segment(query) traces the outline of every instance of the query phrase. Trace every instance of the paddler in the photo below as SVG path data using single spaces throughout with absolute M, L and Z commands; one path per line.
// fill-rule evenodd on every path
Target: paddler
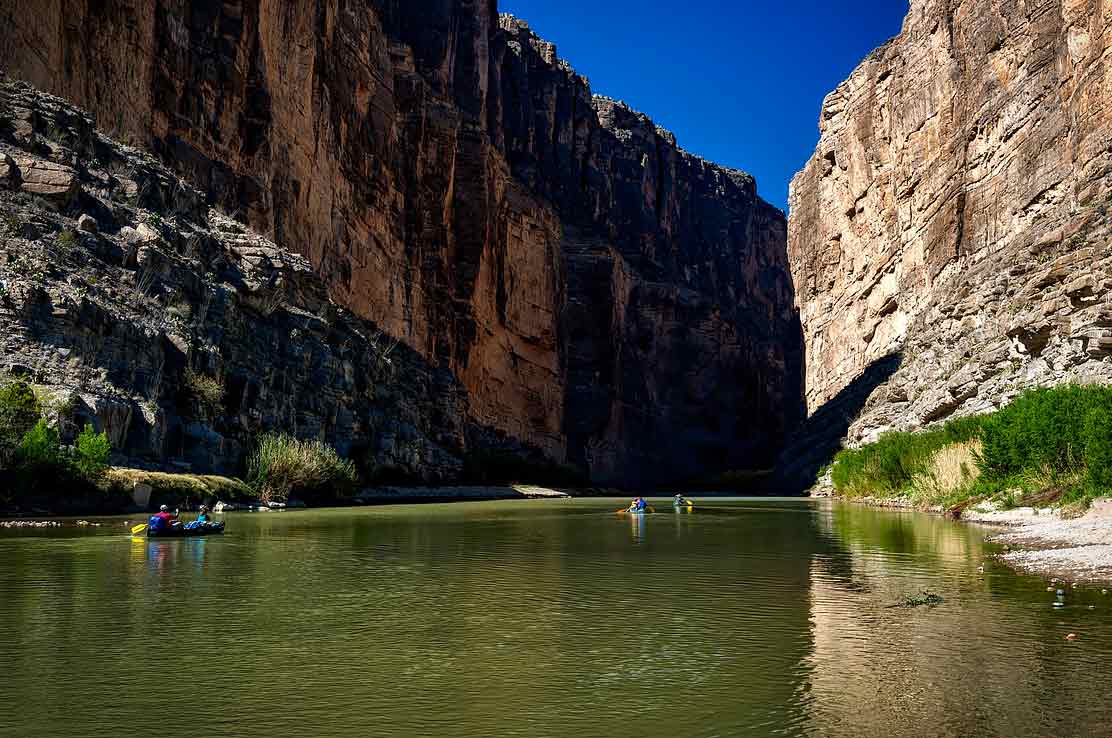
M 149 521 L 150 529 L 156 532 L 168 530 L 173 526 L 176 521 L 176 515 L 170 513 L 167 505 L 161 505 L 158 513 L 151 517 Z

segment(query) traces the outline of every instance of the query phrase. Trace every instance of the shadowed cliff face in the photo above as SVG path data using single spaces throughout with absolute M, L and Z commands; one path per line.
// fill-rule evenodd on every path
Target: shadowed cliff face
M 161 0 L 45 0 L 31 13 L 9 11 L 0 35 L 0 62 L 8 72 L 72 100 L 97 116 L 100 127 L 146 144 L 225 207 L 312 262 L 333 299 L 403 340 L 425 359 L 450 371 L 466 390 L 468 418 L 540 449 L 553 459 L 581 464 L 599 481 L 636 483 L 686 478 L 725 469 L 767 465 L 786 431 L 801 418 L 801 339 L 785 251 L 784 215 L 758 198 L 752 177 L 714 166 L 678 149 L 674 137 L 618 102 L 592 96 L 589 85 L 516 18 L 499 17 L 493 0 L 419 0 L 196 2 Z
M 875 391 L 849 433 L 851 442 L 866 439 L 889 427 L 912 428 L 950 416 L 993 409 L 1030 385 L 1112 379 L 1108 288 L 1112 283 L 1112 254 L 1107 241 L 1109 174 L 1112 169 L 1112 121 L 1107 104 L 1112 83 L 1105 60 L 1112 42 L 1107 4 L 1093 0 L 1052 0 L 1023 4 L 997 0 L 914 0 L 901 34 L 871 55 L 823 104 L 819 148 L 792 185 L 789 249 L 807 347 L 807 402 L 812 413 L 846 387 L 870 364 L 900 349 L 905 357 L 899 370 Z

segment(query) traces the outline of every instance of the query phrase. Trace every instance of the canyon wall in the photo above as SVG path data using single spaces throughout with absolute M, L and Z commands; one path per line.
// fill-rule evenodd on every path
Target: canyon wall
M 397 338 L 423 360 L 448 372 L 463 387 L 469 420 L 584 469 L 597 481 L 635 484 L 691 478 L 727 469 L 767 466 L 784 436 L 802 416 L 802 340 L 785 249 L 784 215 L 758 198 L 752 177 L 710 164 L 679 149 L 673 136 L 623 104 L 593 95 L 588 84 L 522 21 L 498 14 L 494 0 L 316 0 L 312 2 L 147 0 L 45 0 L 30 6 L 17 0 L 0 8 L 0 64 L 6 72 L 73 101 L 94 114 L 101 129 L 150 149 L 223 208 L 309 261 L 333 300 Z
M 789 252 L 806 343 L 806 394 L 809 412 L 829 426 L 846 420 L 851 443 L 867 439 L 888 428 L 910 429 L 955 415 L 991 410 L 1033 385 L 1112 380 L 1112 252 L 1107 228 L 1112 166 L 1112 74 L 1107 64 L 1112 38 L 1112 4 L 1101 0 L 913 0 L 901 33 L 866 59 L 823 103 L 818 150 L 792 183 Z

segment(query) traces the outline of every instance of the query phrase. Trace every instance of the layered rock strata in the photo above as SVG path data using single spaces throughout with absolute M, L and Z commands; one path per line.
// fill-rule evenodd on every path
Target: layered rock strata
M 786 226 L 782 213 L 760 200 L 751 176 L 714 166 L 679 149 L 673 136 L 618 102 L 593 96 L 589 85 L 519 20 L 499 14 L 492 0 L 444 0 L 287 3 L 44 0 L 33 14 L 9 9 L 0 37 L 0 62 L 8 72 L 68 98 L 94 113 L 100 126 L 148 147 L 222 206 L 308 260 L 336 302 L 372 321 L 464 387 L 468 417 L 608 482 L 645 483 L 768 464 L 785 432 L 801 417 L 801 339 L 785 251 Z
M 1112 325 L 1109 300 L 1112 264 L 1107 227 L 1112 165 L 1112 79 L 1106 61 L 1112 41 L 1112 19 L 1098 0 L 1052 0 L 1021 6 L 996 0 L 913 0 L 901 34 L 876 51 L 823 103 L 818 150 L 792 183 L 789 251 L 806 342 L 807 403 L 812 414 L 847 390 L 871 367 L 902 356 L 898 371 L 881 373 L 853 411 L 860 414 L 849 430 L 850 442 L 868 439 L 887 428 L 915 428 L 953 415 L 991 410 L 1031 385 L 1112 379 Z

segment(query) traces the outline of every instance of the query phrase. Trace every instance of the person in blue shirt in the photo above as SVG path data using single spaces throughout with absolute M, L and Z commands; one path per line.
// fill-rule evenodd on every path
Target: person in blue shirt
M 209 512 L 209 508 L 205 505 L 201 505 L 198 518 L 198 522 L 205 523 L 209 523 L 213 522 L 210 516 Z

